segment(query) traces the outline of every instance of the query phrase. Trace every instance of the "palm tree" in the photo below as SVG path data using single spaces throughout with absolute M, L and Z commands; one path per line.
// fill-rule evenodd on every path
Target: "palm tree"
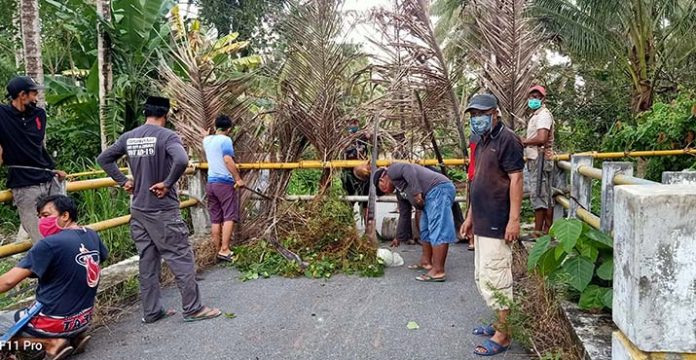
M 97 0 L 96 4 L 97 14 L 100 19 L 97 25 L 99 35 L 97 44 L 98 56 L 99 94 L 99 124 L 101 145 L 102 151 L 108 147 L 107 132 L 108 111 L 107 108 L 107 99 L 112 90 L 113 80 L 111 48 L 111 41 L 108 33 L 104 28 L 103 22 L 111 22 L 111 0 Z
M 673 67 L 677 67 L 696 52 L 694 32 L 696 28 L 696 3 L 692 0 L 624 0 L 618 1 L 596 0 L 536 0 L 531 12 L 567 51 L 578 58 L 608 66 L 618 66 L 625 72 L 632 86 L 632 110 L 637 113 L 651 109 L 657 82 Z
M 25 64 L 26 68 L 26 74 L 40 84 L 44 84 L 44 77 L 41 53 L 41 26 L 39 12 L 39 0 L 21 0 L 20 5 L 20 13 Z M 39 92 L 39 106 L 44 106 L 45 102 L 44 92 Z

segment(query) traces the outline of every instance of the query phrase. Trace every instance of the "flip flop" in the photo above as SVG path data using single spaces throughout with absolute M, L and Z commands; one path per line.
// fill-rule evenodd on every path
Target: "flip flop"
M 470 251 L 475 251 L 475 246 L 473 246 L 469 245 L 468 247 L 467 245 L 467 250 Z
M 411 270 L 428 270 L 428 271 L 432 268 L 427 268 L 420 264 L 411 264 L 413 265 L 409 265 L 407 268 Z
M 232 262 L 234 254 L 232 252 L 227 255 L 217 254 L 216 258 L 221 261 Z
M 184 322 L 192 322 L 206 320 L 215 318 L 220 316 L 223 313 L 218 309 L 216 309 L 205 307 L 196 314 L 190 316 L 184 317 Z
M 445 282 L 446 280 L 446 276 L 438 277 L 433 277 L 429 275 L 425 274 L 422 275 L 417 277 L 416 278 L 417 281 L 426 282 Z
M 75 346 L 72 354 L 75 355 L 83 353 L 86 349 L 87 344 L 88 344 L 91 339 L 91 335 L 87 335 L 83 337 L 74 338 L 76 342 L 71 345 Z
M 68 345 L 64 347 L 58 353 L 53 356 L 46 354 L 45 359 L 52 360 L 61 360 L 66 358 L 72 354 L 74 350 L 73 346 Z
M 151 320 L 147 320 L 144 318 L 141 319 L 142 323 L 147 324 L 151 324 L 163 319 L 176 315 L 176 310 L 172 309 L 161 309 L 159 313 L 152 319 Z
M 500 354 L 506 351 L 511 347 L 511 343 L 506 346 L 503 346 L 496 342 L 488 339 L 483 342 L 483 344 L 478 346 L 474 350 L 474 354 L 481 356 L 492 356 Z M 481 352 L 477 351 L 479 346 L 485 349 L 485 352 Z
M 496 331 L 494 327 L 491 325 L 482 325 L 476 327 L 472 330 L 472 334 L 475 335 L 491 336 L 495 335 Z

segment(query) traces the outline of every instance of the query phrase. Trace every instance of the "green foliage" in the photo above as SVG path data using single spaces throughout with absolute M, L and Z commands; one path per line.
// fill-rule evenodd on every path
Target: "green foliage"
M 545 236 L 539 239 L 529 253 L 528 260 L 528 270 L 537 272 L 546 278 L 557 283 L 569 287 L 580 295 L 579 305 L 582 309 L 596 311 L 606 307 L 611 308 L 611 282 L 613 278 L 613 251 L 611 237 L 575 219 L 560 219 L 555 222 L 550 231 L 550 236 Z
M 318 193 L 319 181 L 323 171 L 316 169 L 300 169 L 298 170 L 293 170 L 290 179 L 288 187 L 288 195 L 312 195 Z
M 329 196 L 317 201 L 303 204 L 293 203 L 293 213 L 302 214 L 303 221 L 297 226 L 287 229 L 282 224 L 278 224 L 282 246 L 299 255 L 303 261 L 307 263 L 307 267 L 303 269 L 294 261 L 288 261 L 277 252 L 274 246 L 264 239 L 251 244 L 234 247 L 235 257 L 234 264 L 242 274 L 241 279 L 245 281 L 276 275 L 292 277 L 302 275 L 313 278 L 328 278 L 337 273 L 356 274 L 361 276 L 374 277 L 383 275 L 383 266 L 377 260 L 375 247 L 364 237 L 357 236 L 352 210 L 348 204 L 338 199 L 339 191 L 332 191 Z

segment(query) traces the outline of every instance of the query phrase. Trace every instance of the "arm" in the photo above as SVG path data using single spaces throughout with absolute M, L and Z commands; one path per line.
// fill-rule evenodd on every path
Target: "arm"
M 235 156 L 232 141 L 230 138 L 229 141 L 225 141 L 222 146 L 223 160 L 227 169 L 233 177 L 236 183 L 239 187 L 243 187 L 245 185 L 240 175 L 233 157 Z
M 401 241 L 405 240 L 409 240 L 413 237 L 411 226 L 411 222 L 412 206 L 408 200 L 400 198 L 397 194 L 398 202 L 399 217 L 397 222 L 396 235 L 394 242 L 393 240 L 391 246 L 398 247 Z
M 548 140 L 549 134 L 549 129 L 538 129 L 536 133 L 533 137 L 527 139 L 523 139 L 522 142 L 524 146 L 542 146 L 546 144 Z
M 509 192 L 510 196 L 510 208 L 508 224 L 506 228 L 505 239 L 508 242 L 512 242 L 518 238 L 520 231 L 520 217 L 523 194 L 523 177 L 522 172 L 517 172 L 509 174 L 510 180 L 510 188 Z
M 19 267 L 14 267 L 6 273 L 0 276 L 0 293 L 4 293 L 13 288 L 19 283 L 23 280 L 29 277 L 32 273 L 30 270 Z
M 122 187 L 125 185 L 128 179 L 119 169 L 116 163 L 116 161 L 126 154 L 126 140 L 122 135 L 117 142 L 104 151 L 98 156 L 97 161 L 104 171 Z
M 188 165 L 188 157 L 181 141 L 178 135 L 172 135 L 167 142 L 166 147 L 166 152 L 172 159 L 172 164 L 170 172 L 167 177 L 163 182 L 164 186 L 167 188 L 171 188 L 185 172 Z
M 3 150 L 1 145 L 0 148 L 0 167 L 3 163 Z

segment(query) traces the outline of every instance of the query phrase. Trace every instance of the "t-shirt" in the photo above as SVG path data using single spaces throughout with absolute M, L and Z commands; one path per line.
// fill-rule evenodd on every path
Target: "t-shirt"
M 226 166 L 223 158 L 226 156 L 234 157 L 235 155 L 232 139 L 228 136 L 224 135 L 209 135 L 203 139 L 203 145 L 208 165 L 208 183 L 221 183 L 233 185 L 235 181 Z
M 552 113 L 544 105 L 542 107 L 536 110 L 531 117 L 528 123 L 526 135 L 528 139 L 534 137 L 539 129 L 545 129 L 549 130 L 548 139 L 544 146 L 544 152 L 546 159 L 551 159 L 553 155 L 554 133 L 554 121 Z M 529 160 L 535 160 L 538 156 L 538 146 L 527 146 L 524 150 L 525 157 Z
M 472 181 L 475 173 L 475 152 L 477 143 L 480 141 L 480 135 L 472 134 L 469 140 L 469 162 L 467 170 L 467 176 L 470 183 Z
M 36 292 L 36 300 L 44 305 L 40 315 L 74 320 L 62 325 L 65 332 L 69 332 L 88 325 L 95 299 L 100 278 L 100 265 L 108 256 L 108 250 L 94 230 L 83 228 L 78 229 L 66 229 L 54 235 L 45 238 L 33 245 L 24 259 L 19 262 L 17 266 L 31 271 L 38 279 L 38 286 Z M 40 327 L 41 323 L 51 321 L 38 316 L 31 322 Z M 78 314 L 89 314 L 76 322 L 72 316 Z
M 54 169 L 55 165 L 44 146 L 46 122 L 46 114 L 43 108 L 29 108 L 24 112 L 19 112 L 13 105 L 1 104 L 0 109 L 0 145 L 3 150 L 3 165 L 12 165 L 29 166 L 44 169 Z M 54 175 L 49 171 L 15 168 L 9 167 L 7 184 L 8 188 L 18 188 L 37 185 L 50 181 Z
M 155 125 L 145 124 L 137 128 L 123 134 L 116 143 L 100 154 L 97 160 L 106 173 L 122 186 L 128 179 L 118 168 L 115 161 L 127 154 L 129 166 L 134 178 L 134 188 L 131 208 L 142 211 L 150 211 L 171 210 L 179 207 L 179 202 L 176 183 L 184 173 L 188 165 L 188 157 L 179 136 L 174 131 Z M 164 198 L 160 199 L 148 189 L 161 181 L 170 189 L 168 193 Z
M 473 231 L 475 235 L 496 238 L 504 238 L 506 227 L 509 219 L 510 203 L 510 179 L 508 174 L 520 172 L 524 169 L 523 147 L 519 138 L 509 129 L 500 122 L 488 135 L 481 138 L 476 147 L 475 175 L 471 187 L 471 204 L 473 220 Z
M 414 206 L 416 206 L 415 199 L 415 194 L 422 193 L 424 200 L 427 193 L 436 186 L 451 181 L 442 174 L 419 165 L 406 163 L 394 163 L 387 168 L 387 174 L 394 185 L 395 189 L 403 199 L 407 199 Z

